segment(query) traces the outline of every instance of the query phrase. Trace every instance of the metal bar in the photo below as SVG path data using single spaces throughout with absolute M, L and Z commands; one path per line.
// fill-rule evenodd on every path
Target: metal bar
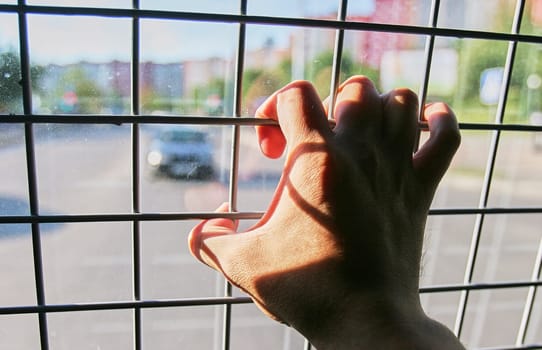
M 423 118 L 424 108 L 426 101 L 430 75 L 433 55 L 434 48 L 435 36 L 431 35 L 426 38 L 425 51 L 425 63 L 424 78 L 418 94 L 419 98 L 419 109 L 418 122 L 423 124 Z M 433 28 L 437 27 L 440 4 L 440 0 L 433 0 L 431 6 L 430 22 L 429 25 Z M 420 136 L 421 132 L 421 128 L 418 128 L 416 132 L 416 136 L 414 144 L 414 153 L 419 149 Z
M 23 110 L 26 115 L 32 115 L 32 93 L 30 67 L 30 60 L 27 15 L 22 11 L 18 12 L 20 56 L 21 68 L 21 78 L 23 98 Z M 39 205 L 37 177 L 33 123 L 28 122 L 24 124 L 26 158 L 28 184 L 30 215 L 39 215 Z M 33 259 L 37 304 L 41 306 L 46 304 L 43 267 L 43 261 L 40 230 L 40 223 L 31 223 Z M 39 333 L 41 350 L 49 350 L 47 317 L 45 313 L 40 312 L 38 315 Z M 18 8 L 23 8 L 25 5 L 25 0 L 18 0 Z
M 131 88 L 131 111 L 133 116 L 137 117 L 140 113 L 139 83 L 140 71 L 140 22 L 137 15 L 132 18 L 132 48 L 131 77 L 132 81 Z M 140 135 L 138 123 L 133 123 L 131 128 L 132 184 L 132 212 L 136 214 L 141 212 L 140 179 Z M 141 255 L 142 251 L 141 242 L 141 224 L 139 220 L 134 220 L 132 223 L 132 258 L 133 290 L 133 297 L 135 301 L 140 301 L 142 297 L 141 264 Z M 142 349 L 142 317 L 141 308 L 136 307 L 133 311 L 134 315 L 133 323 L 134 331 L 134 349 L 138 350 Z M 139 0 L 132 0 L 132 6 L 134 10 L 138 10 L 140 6 Z
M 334 117 L 333 115 L 337 91 L 339 85 L 340 79 L 341 64 L 343 51 L 344 41 L 344 29 L 337 29 L 336 33 L 333 60 L 332 73 L 330 85 L 329 101 L 328 110 L 328 119 L 333 121 Z M 348 2 L 347 0 L 342 0 L 339 5 L 337 16 L 337 20 L 344 22 L 346 19 L 347 12 Z
M 217 218 L 228 218 L 234 220 L 256 220 L 261 218 L 264 212 L 241 212 L 226 213 L 206 212 L 157 213 L 136 213 L 114 214 L 78 214 L 56 215 L 30 215 L 0 216 L 0 224 L 22 224 L 45 223 L 71 223 L 94 222 L 118 222 L 135 221 L 166 221 L 189 220 L 203 220 Z M 487 215 L 510 214 L 538 214 L 542 213 L 542 207 L 511 207 L 509 208 L 437 208 L 429 210 L 429 215 L 468 215 L 483 214 Z
M 246 39 L 246 24 L 239 22 L 237 53 L 235 69 L 235 77 L 233 109 L 233 118 L 240 118 L 242 113 L 242 91 L 244 62 Z M 229 208 L 230 212 L 237 211 L 238 181 L 240 136 L 240 125 L 234 125 L 232 131 L 232 143 L 230 169 L 229 190 Z M 230 304 L 224 304 L 223 330 L 222 349 L 229 350 L 231 341 L 231 320 L 232 310 Z M 225 297 L 232 297 L 232 285 L 225 279 L 224 286 L 224 293 Z M 243 16 L 247 14 L 247 0 L 240 0 L 239 5 L 240 14 Z
M 446 37 L 525 42 L 530 43 L 542 43 L 542 37 L 534 35 L 517 34 L 448 28 L 436 28 L 420 26 L 365 22 L 360 22 L 298 18 L 261 16 L 194 12 L 173 11 L 111 8 L 70 7 L 25 5 L 21 9 L 17 6 L 4 4 L 0 6 L 0 12 L 21 12 L 33 14 L 65 15 L 72 16 L 87 16 L 131 18 L 136 16 L 147 19 L 182 20 L 204 22 L 259 24 L 282 26 L 337 29 L 361 31 L 390 32 L 419 35 L 432 35 Z
M 251 298 L 247 297 L 207 297 L 201 298 L 166 299 L 162 300 L 121 301 L 111 302 L 89 303 L 55 304 L 24 306 L 14 306 L 0 307 L 0 315 L 41 313 L 75 312 L 84 311 L 112 310 L 142 308 L 184 307 L 201 306 L 208 306 L 228 304 L 248 304 L 253 302 Z M 441 293 L 456 292 L 464 290 L 484 290 L 507 289 L 538 287 L 542 286 L 542 280 L 530 281 L 497 282 L 491 283 L 479 283 L 466 285 L 458 284 L 422 287 L 419 289 L 420 293 Z
M 428 88 L 433 56 L 435 37 L 435 35 L 430 35 L 426 38 L 425 51 L 425 62 L 424 79 L 419 92 L 420 106 L 424 106 L 426 100 Z M 440 7 L 440 0 L 433 0 L 431 6 L 430 24 L 431 28 L 436 28 L 438 23 L 438 19 Z M 423 122 L 423 108 L 420 108 L 419 122 Z
M 427 91 L 429 88 L 429 78 L 431 74 L 431 66 L 433 63 L 433 53 L 435 46 L 435 35 L 429 35 L 425 42 L 425 71 L 423 77 L 423 82 L 418 95 L 420 102 L 418 118 L 418 123 L 423 124 L 423 115 L 427 98 Z M 431 3 L 431 17 L 429 20 L 429 24 L 432 28 L 436 28 L 438 21 L 438 17 L 440 9 L 440 0 L 433 0 Z M 420 146 L 420 140 L 421 132 L 425 128 L 421 127 L 416 130 L 416 137 L 414 141 L 414 152 L 417 152 Z
M 536 281 L 519 281 L 505 282 L 483 283 L 458 284 L 454 285 L 430 286 L 420 288 L 420 293 L 454 292 L 463 291 L 483 290 L 502 289 L 519 288 L 523 288 L 542 285 L 542 280 L 538 280 Z
M 509 46 L 504 71 L 496 117 L 496 124 L 502 124 L 504 119 L 505 110 L 508 96 L 510 82 L 516 53 L 517 43 L 512 41 Z M 501 133 L 500 130 L 494 130 L 492 136 L 492 140 L 481 194 L 479 207 L 483 208 L 487 207 L 499 143 Z M 482 232 L 485 214 L 478 214 L 476 220 L 473 232 L 467 263 L 464 280 L 465 284 L 471 283 L 474 273 Z M 459 337 L 461 336 L 470 291 L 466 290 L 461 293 L 454 329 L 455 334 Z M 525 5 L 525 0 L 517 0 L 516 7 L 512 29 L 513 33 L 519 33 L 523 12 Z
M 537 287 L 532 285 L 529 289 L 523 313 L 518 333 L 516 340 L 516 346 L 520 346 L 525 344 L 527 332 L 529 325 L 533 309 L 537 291 Z M 542 272 L 542 238 L 540 242 L 533 270 L 532 276 L 532 280 L 535 281 L 540 279 Z
M 187 115 L 178 116 L 142 115 L 136 116 L 130 115 L 38 115 L 0 115 L 0 123 L 16 124 L 27 123 L 39 124 L 44 123 L 69 124 L 79 123 L 82 124 L 108 124 L 117 125 L 137 123 L 144 124 L 180 124 L 203 125 L 234 125 L 243 126 L 266 125 L 278 125 L 275 120 L 247 117 L 211 117 Z M 469 123 L 459 122 L 459 128 L 463 130 L 482 130 L 491 131 L 495 130 L 506 131 L 537 132 L 542 132 L 542 125 L 516 124 L 476 123 Z M 423 122 L 419 122 L 417 127 L 423 130 L 428 130 L 427 123 Z M 334 120 L 329 122 L 333 124 Z
M 144 309 L 151 308 L 177 307 L 208 306 L 213 306 L 227 304 L 246 304 L 254 302 L 248 297 L 208 297 L 204 298 L 191 298 L 167 300 L 122 301 L 113 302 L 93 303 L 63 304 L 59 304 L 24 306 L 0 307 L 0 315 L 21 314 L 46 313 L 71 312 L 110 310 L 135 309 L 136 308 Z

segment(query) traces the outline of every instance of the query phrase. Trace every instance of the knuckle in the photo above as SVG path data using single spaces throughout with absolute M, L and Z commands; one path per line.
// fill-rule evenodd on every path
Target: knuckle
M 375 86 L 371 79 L 366 76 L 362 75 L 356 75 L 347 79 L 343 84 L 343 86 L 350 84 L 360 84 L 360 85 L 369 87 L 374 89 L 376 87 Z
M 397 88 L 392 91 L 392 94 L 397 101 L 406 106 L 410 106 L 418 108 L 417 107 L 419 102 L 418 101 L 418 96 L 415 92 L 408 88 Z

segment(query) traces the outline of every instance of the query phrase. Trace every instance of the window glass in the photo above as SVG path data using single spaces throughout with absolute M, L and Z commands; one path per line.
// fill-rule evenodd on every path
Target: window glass
M 2 337 L 0 337 L 0 348 L 9 349 L 39 349 L 40 347 L 38 316 L 31 314 L 24 314 L 22 315 L 4 315 L 0 316 L 0 327 L 3 331 Z
M 460 29 L 492 31 L 499 32 L 511 32 L 515 8 L 516 0 L 482 1 L 458 0 L 440 0 L 438 27 L 444 27 Z
M 250 15 L 255 15 L 281 17 L 298 17 L 325 19 L 336 19 L 339 6 L 339 0 L 327 0 L 315 2 L 311 2 L 309 7 L 307 6 L 309 2 L 305 0 L 290 1 L 288 0 L 278 0 L 273 2 L 262 0 L 248 0 L 247 13 Z
M 45 284 L 45 292 L 47 303 L 58 304 L 128 300 L 132 300 L 132 263 L 131 224 L 124 222 L 99 222 L 97 223 L 75 223 L 55 224 L 53 228 L 48 228 L 51 224 L 41 225 L 51 232 L 42 238 L 43 261 Z
M 433 209 L 434 208 L 478 207 L 478 205 L 483 184 L 487 158 L 488 157 L 491 140 L 491 132 L 461 130 L 462 137 L 461 144 L 452 161 L 449 169 L 441 180 L 434 197 L 432 204 Z M 429 136 L 429 132 L 421 132 L 421 148 Z
M 6 169 L 10 169 L 10 171 L 5 171 L 1 173 L 0 190 L 0 215 L 29 215 L 28 194 L 27 171 L 24 128 L 23 125 L 17 124 L 0 123 L 0 163 Z
M 171 125 L 144 125 L 141 129 L 141 166 L 142 210 L 152 212 L 212 211 L 228 199 L 229 172 L 230 166 L 231 126 L 215 127 L 187 125 L 183 126 Z M 170 142 L 166 136 L 172 133 L 201 136 L 201 142 Z
M 178 0 L 174 1 L 170 0 L 140 0 L 140 6 L 142 9 L 163 10 L 189 12 L 202 12 L 219 13 L 234 14 L 239 13 L 239 0 L 200 0 L 196 1 L 186 0 Z
M 429 22 L 429 15 L 431 4 L 431 0 L 366 0 L 364 1 L 349 2 L 347 20 L 355 22 L 365 22 L 408 25 L 427 25 Z
M 2 292 L 0 295 L 0 306 L 27 305 L 32 305 L 36 303 L 36 298 L 32 246 L 30 225 L 26 224 L 0 224 L 0 272 L 3 277 L 0 281 L 0 285 Z
M 508 46 L 508 42 L 470 39 L 458 39 L 436 38 L 435 43 L 435 53 L 432 63 L 428 94 L 428 101 L 443 101 L 449 103 L 453 108 L 456 115 L 461 122 L 481 123 L 494 123 L 500 94 L 500 84 Z M 441 70 L 448 70 L 442 73 Z
M 517 47 L 515 59 L 511 77 L 507 103 L 504 118 L 504 123 L 517 123 L 537 125 L 542 125 L 542 102 L 540 97 L 542 93 L 542 45 L 538 44 L 531 44 L 519 43 Z M 504 56 L 506 52 L 501 53 Z
M 114 213 L 130 211 L 131 205 L 131 159 L 130 126 L 71 124 L 39 124 L 35 126 L 36 132 L 36 158 L 40 207 L 44 211 L 60 214 L 107 213 Z
M 19 54 L 18 35 L 18 23 L 16 14 L 9 14 L 1 13 L 0 16 L 0 114 L 21 114 L 23 109 L 22 102 L 22 89 L 19 83 L 21 76 L 20 58 Z
M 200 263 L 190 254 L 187 244 L 187 237 L 190 230 L 200 221 L 167 221 L 165 222 L 145 222 L 141 223 L 142 231 L 142 253 L 141 257 L 142 267 L 142 282 L 143 298 L 148 299 L 168 299 L 222 296 L 224 288 L 224 279 L 215 271 Z
M 322 99 L 329 95 L 329 90 L 331 78 L 331 71 L 327 66 L 332 56 L 335 31 L 323 29 L 311 29 L 288 27 L 277 27 L 254 25 L 248 25 L 247 30 L 247 46 L 244 65 L 242 115 L 253 116 L 256 110 L 263 101 L 274 92 L 291 81 L 302 79 L 311 81 L 317 89 Z
M 523 15 L 521 30 L 521 34 L 528 34 L 539 35 L 542 31 L 542 7 L 540 1 L 536 0 L 525 0 L 525 7 Z
M 494 207 L 526 207 L 530 206 L 541 207 L 542 201 L 538 191 L 532 191 L 536 188 L 542 188 L 542 165 L 539 158 L 542 154 L 542 141 L 540 132 L 502 132 L 500 139 L 495 168 L 489 200 L 490 205 Z
M 2 293 L 0 293 L 0 306 L 7 305 L 35 304 L 36 300 L 35 291 L 31 230 L 30 225 L 22 223 L 14 223 L 12 224 L 0 224 L 0 273 L 3 277 L 0 281 Z M 22 216 L 30 214 L 27 178 L 25 145 L 24 140 L 24 127 L 19 124 L 0 124 L 0 163 L 3 169 L 10 169 L 0 173 L 0 216 Z
M 130 103 L 131 79 L 130 73 L 131 29 L 130 20 L 92 17 L 29 15 L 29 34 L 30 50 L 33 67 L 38 73 L 36 80 L 35 99 L 33 108 L 35 113 L 44 114 L 114 114 L 129 112 Z
M 62 6 L 90 7 L 113 8 L 124 8 L 131 7 L 132 5 L 130 0 L 73 0 L 27 0 L 28 5 L 39 5 Z
M 140 88 L 142 113 L 158 114 L 213 115 L 232 115 L 232 104 L 235 57 L 238 30 L 236 25 L 188 22 L 141 20 L 141 83 Z
M 380 91 L 384 93 L 398 87 L 409 88 L 416 92 L 420 89 L 425 72 L 424 57 L 424 37 L 420 36 L 391 33 L 358 31 L 347 31 L 345 37 L 345 45 L 342 66 L 342 80 L 356 74 L 364 74 L 373 80 Z
M 474 273 L 473 280 L 477 282 L 501 282 L 515 280 L 522 280 L 527 281 L 531 279 L 533 269 L 536 263 L 536 257 L 541 238 L 540 233 L 540 226 L 542 222 L 542 214 L 515 214 L 513 215 L 504 215 L 488 216 L 485 220 L 480 242 L 480 248 Z
M 528 344 L 540 343 L 542 340 L 542 298 L 536 298 L 534 302 L 533 311 L 531 315 L 532 318 L 531 325 L 527 331 L 527 335 L 525 343 Z
M 426 234 L 423 251 L 421 278 L 420 283 L 422 287 L 438 285 L 461 284 L 464 280 L 465 271 L 471 239 L 473 227 L 476 219 L 476 215 L 430 215 L 426 224 Z M 432 294 L 424 294 L 424 300 L 427 302 L 434 297 Z
M 304 338 L 292 328 L 278 323 L 271 320 L 267 317 L 252 303 L 247 305 L 236 305 L 232 307 L 232 312 L 234 316 L 232 319 L 231 344 L 232 348 L 245 349 L 252 349 L 257 348 L 264 344 L 270 349 L 303 349 L 304 342 Z
M 469 295 L 469 302 L 464 322 L 463 328 L 462 341 L 466 348 L 492 348 L 501 346 L 504 344 L 514 344 L 516 340 L 518 325 L 520 324 L 527 293 L 527 289 L 523 288 L 512 288 L 508 289 L 473 291 Z
M 203 307 L 173 308 L 142 309 L 142 328 L 143 348 L 147 348 L 160 350 L 173 349 L 220 349 L 222 341 L 223 306 L 207 306 Z M 238 347 L 238 349 L 244 349 L 244 347 Z
M 49 314 L 47 318 L 48 322 L 49 346 L 56 349 L 76 349 L 81 347 L 81 344 L 89 344 L 94 349 L 129 349 L 134 347 L 133 320 L 133 310 L 103 310 L 101 311 L 67 312 L 55 313 Z

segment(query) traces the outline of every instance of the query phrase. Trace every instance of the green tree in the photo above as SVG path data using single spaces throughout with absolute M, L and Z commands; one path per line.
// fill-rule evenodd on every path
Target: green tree
M 64 102 L 64 97 L 70 93 L 75 93 L 77 100 L 76 104 L 73 106 L 64 106 L 65 112 L 80 113 L 84 114 L 99 113 L 103 107 L 103 98 L 104 94 L 98 86 L 85 72 L 81 67 L 71 67 L 60 80 L 54 94 L 56 100 L 60 101 L 61 107 Z
M 334 57 L 334 53 L 332 50 L 328 50 L 321 53 L 314 58 L 313 64 L 309 65 L 305 74 L 314 84 L 321 98 L 325 98 L 329 95 Z M 344 52 L 341 58 L 341 67 L 339 81 L 343 81 L 353 75 L 365 75 L 378 84 L 379 75 L 377 70 L 367 67 L 360 63 L 355 62 L 349 52 Z
M 22 94 L 20 60 L 19 56 L 15 52 L 9 51 L 0 54 L 0 113 L 22 113 Z M 44 71 L 43 67 L 37 66 L 31 66 L 30 72 L 31 84 L 33 91 L 39 91 L 39 83 Z

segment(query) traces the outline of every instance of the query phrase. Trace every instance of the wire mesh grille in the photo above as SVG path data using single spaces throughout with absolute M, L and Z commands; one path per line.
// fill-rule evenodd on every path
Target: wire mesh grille
M 228 199 L 232 213 L 219 215 L 241 220 L 255 220 L 262 216 L 262 211 L 244 211 L 238 209 L 241 127 L 274 122 L 242 115 L 242 88 L 245 66 L 247 25 L 288 26 L 298 28 L 335 30 L 335 40 L 330 89 L 332 98 L 340 79 L 344 36 L 346 32 L 376 32 L 415 35 L 425 38 L 423 70 L 423 79 L 418 92 L 423 104 L 428 98 L 431 73 L 435 66 L 433 59 L 436 40 L 451 38 L 489 40 L 506 43 L 507 51 L 493 122 L 459 122 L 462 131 L 485 132 L 491 135 L 478 206 L 431 208 L 430 217 L 455 217 L 469 215 L 474 218 L 470 249 L 466 256 L 466 270 L 462 282 L 442 285 L 426 285 L 419 291 L 424 295 L 459 293 L 454 330 L 459 336 L 463 336 L 470 301 L 476 292 L 520 289 L 528 291 L 517 333 L 517 340 L 514 346 L 504 344 L 494 349 L 542 349 L 542 343 L 529 345 L 525 343 L 530 324 L 534 317 L 537 289 L 542 283 L 541 276 L 542 248 L 539 248 L 530 278 L 507 281 L 478 282 L 474 277 L 485 225 L 490 218 L 511 215 L 536 216 L 542 214 L 542 206 L 494 206 L 490 200 L 490 190 L 495 178 L 496 161 L 501 148 L 503 132 L 542 133 L 542 125 L 524 122 L 512 123 L 504 121 L 519 44 L 542 45 L 542 36 L 521 33 L 522 20 L 525 14 L 526 1 L 517 0 L 511 29 L 507 32 L 450 28 L 439 26 L 440 1 L 433 0 L 426 26 L 349 21 L 347 17 L 347 0 L 341 1 L 336 11 L 336 19 L 272 17 L 247 14 L 247 0 L 240 0 L 238 14 L 168 11 L 141 9 L 138 0 L 133 0 L 131 8 L 109 8 L 42 6 L 29 5 L 23 0 L 19 0 L 17 4 L 0 4 L 0 13 L 17 14 L 18 21 L 23 112 L 0 116 L 0 123 L 18 125 L 24 127 L 24 135 L 29 211 L 28 215 L 0 215 L 0 224 L 25 224 L 31 227 L 34 278 L 36 305 L 0 306 L 0 315 L 37 315 L 41 349 L 48 349 L 50 341 L 48 326 L 50 315 L 57 313 L 108 310 L 133 310 L 133 348 L 142 349 L 143 310 L 178 307 L 211 306 L 224 306 L 223 313 L 221 349 L 230 349 L 232 305 L 252 303 L 248 297 L 235 296 L 230 285 L 225 283 L 222 297 L 210 297 L 149 300 L 142 293 L 142 271 L 141 252 L 143 248 L 141 228 L 142 223 L 170 221 L 184 221 L 214 218 L 217 214 L 205 211 L 162 213 L 149 212 L 142 209 L 140 125 L 168 124 L 232 126 L 229 174 Z M 126 19 L 131 21 L 131 79 L 130 114 L 102 115 L 87 113 L 73 115 L 36 113 L 33 109 L 28 24 L 28 15 L 63 15 Z M 142 20 L 191 21 L 209 23 L 226 23 L 236 25 L 238 30 L 231 115 L 215 116 L 146 114 L 141 111 L 141 85 L 140 29 Z M 131 208 L 128 212 L 105 214 L 51 214 L 40 211 L 35 133 L 36 126 L 47 123 L 72 124 L 130 125 L 131 152 Z M 122 222 L 131 224 L 131 260 L 133 292 L 132 300 L 118 301 L 75 303 L 49 303 L 46 299 L 43 265 L 42 232 L 44 225 L 75 223 L 101 223 Z M 420 130 L 426 128 L 420 118 Z M 540 199 L 540 188 L 534 190 Z M 304 347 L 311 348 L 307 342 Z

